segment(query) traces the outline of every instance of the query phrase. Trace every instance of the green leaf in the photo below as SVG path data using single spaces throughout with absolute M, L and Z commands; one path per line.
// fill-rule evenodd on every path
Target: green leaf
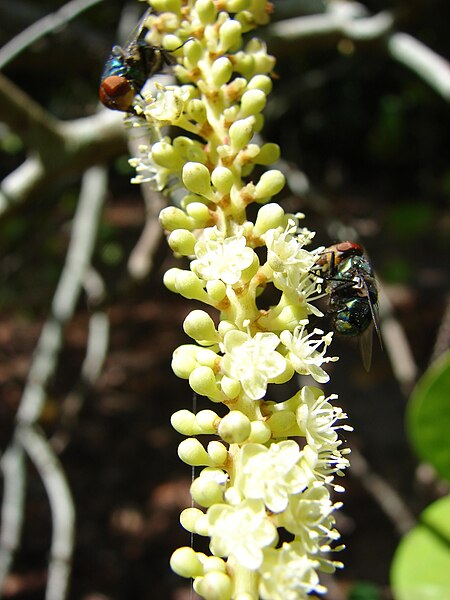
M 450 481 L 450 383 L 450 350 L 431 366 L 419 381 L 412 394 L 408 408 L 407 421 L 408 433 L 412 444 L 419 457 L 433 466 L 439 475 Z
M 450 496 L 435 502 L 424 511 L 421 516 L 421 523 L 405 536 L 400 543 L 395 554 L 391 570 L 391 582 L 395 600 L 450 600 Z

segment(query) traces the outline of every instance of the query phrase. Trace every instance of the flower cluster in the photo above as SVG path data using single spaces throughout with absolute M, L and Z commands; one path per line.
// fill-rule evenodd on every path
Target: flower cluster
M 270 5 L 264 0 L 148 0 L 154 11 L 148 16 L 148 43 L 169 50 L 178 61 L 173 70 L 181 84 L 157 88 L 155 95 L 145 94 L 136 110 L 157 141 L 141 147 L 141 155 L 131 160 L 137 171 L 135 181 L 151 181 L 157 189 L 169 191 L 176 187 L 182 190 L 181 205 L 164 208 L 159 217 L 173 252 L 190 259 L 189 269 L 172 268 L 165 274 L 164 283 L 171 291 L 204 304 L 204 309 L 193 310 L 185 319 L 183 328 L 192 341 L 174 350 L 172 365 L 175 373 L 218 408 L 192 412 L 183 408 L 171 417 L 174 428 L 187 437 L 179 444 L 179 456 L 185 463 L 202 468 L 190 491 L 198 507 L 186 509 L 181 516 L 182 525 L 189 531 L 210 538 L 210 557 L 189 547 L 177 549 L 171 558 L 172 569 L 182 576 L 194 578 L 194 590 L 205 599 L 236 599 L 295 600 L 326 590 L 319 582 L 318 571 L 332 572 L 340 563 L 328 558 L 339 536 L 335 528 L 334 511 L 341 505 L 332 501 L 331 492 L 343 489 L 333 481 L 349 465 L 339 432 L 350 428 L 339 423 L 347 416 L 316 386 L 305 386 L 284 402 L 272 401 L 274 384 L 285 384 L 297 374 L 309 376 L 322 385 L 330 379 L 323 366 L 338 359 L 326 355 L 333 336 L 309 324 L 323 315 L 313 303 L 321 293 L 320 280 L 314 272 L 319 250 L 308 250 L 315 234 L 299 224 L 304 215 L 287 213 L 271 199 L 284 188 L 284 175 L 269 166 L 279 158 L 278 145 L 254 141 L 264 122 L 262 114 L 271 87 L 274 62 L 261 41 L 254 38 L 244 45 L 243 34 L 269 20 Z M 248 219 L 247 207 L 254 202 L 259 207 L 254 222 Z M 197 437 L 203 434 L 218 436 L 205 447 Z M 179 134 L 171 139 L 163 129 L 174 124 Z

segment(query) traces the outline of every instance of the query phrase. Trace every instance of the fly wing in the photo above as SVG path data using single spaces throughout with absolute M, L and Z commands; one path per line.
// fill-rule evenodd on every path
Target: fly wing
M 373 332 L 374 324 L 370 324 L 369 326 L 358 338 L 359 345 L 362 362 L 365 370 L 368 372 L 370 369 L 372 357 L 372 352 Z

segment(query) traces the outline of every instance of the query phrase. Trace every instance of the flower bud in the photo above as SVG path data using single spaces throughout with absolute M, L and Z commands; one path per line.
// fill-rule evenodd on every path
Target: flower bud
M 182 173 L 182 179 L 184 184 L 189 191 L 199 194 L 208 198 L 212 195 L 210 180 L 210 174 L 208 168 L 200 162 L 189 162 L 184 165 Z
M 194 247 L 197 240 L 193 234 L 189 231 L 185 229 L 177 229 L 172 231 L 168 239 L 169 245 L 173 252 L 177 253 L 184 256 L 193 255 L 194 253 Z
M 216 20 L 217 11 L 214 2 L 211 0 L 197 0 L 195 3 L 195 10 L 199 18 L 203 25 L 212 24 Z
M 227 83 L 230 79 L 232 75 L 233 69 L 231 61 L 226 57 L 222 56 L 215 60 L 212 65 L 211 69 L 211 73 L 214 84 L 219 87 Z
M 245 10 L 246 10 L 250 7 L 251 1 L 252 0 L 226 0 L 225 7 L 226 12 L 235 13 Z
M 172 12 L 180 15 L 181 5 L 181 0 L 152 0 L 152 7 L 157 13 L 164 12 Z
M 216 466 L 224 465 L 228 458 L 228 449 L 220 442 L 215 440 L 208 443 L 207 450 L 208 454 L 210 458 Z
M 219 35 L 220 43 L 219 52 L 224 53 L 231 49 L 235 48 L 241 45 L 242 41 L 241 32 L 242 32 L 242 28 L 239 22 L 233 19 L 229 19 L 222 24 L 219 31 Z
M 206 120 L 207 116 L 205 104 L 199 99 L 194 98 L 187 103 L 186 110 L 186 114 L 189 119 L 194 121 L 202 125 Z
M 283 225 L 284 218 L 285 214 L 284 211 L 280 205 L 276 203 L 270 203 L 261 207 L 258 212 L 253 232 L 255 236 L 260 236 L 270 229 L 273 229 Z
M 227 376 L 223 376 L 221 382 L 220 381 L 221 388 L 223 392 L 228 398 L 232 399 L 237 398 L 241 391 L 241 385 L 239 381 L 231 378 Z
M 202 433 L 206 434 L 210 434 L 215 433 L 217 429 L 216 424 L 219 419 L 218 415 L 214 411 L 207 409 L 205 409 L 198 412 L 196 416 L 196 422 Z
M 297 426 L 296 415 L 291 411 L 283 410 L 274 413 L 267 421 L 267 424 L 270 428 L 272 432 L 273 436 L 284 436 L 288 434 L 289 430 Z
M 180 522 L 183 528 L 192 533 L 196 532 L 196 525 L 198 520 L 205 516 L 203 512 L 197 508 L 192 507 L 185 509 L 181 512 L 180 517 Z
M 243 95 L 241 99 L 240 117 L 244 118 L 251 115 L 255 115 L 263 110 L 266 104 L 266 97 L 265 93 L 257 89 L 247 90 Z
M 192 466 L 213 466 L 210 458 L 201 443 L 195 438 L 187 438 L 180 443 L 178 447 L 178 457 L 184 462 Z
M 269 198 L 279 193 L 283 188 L 285 184 L 285 178 L 281 171 L 275 169 L 264 172 L 255 187 L 255 199 L 261 201 Z
M 255 163 L 263 165 L 269 165 L 279 160 L 280 156 L 280 149 L 278 145 L 274 143 L 265 143 L 261 148 L 259 153 L 255 159 Z
M 169 231 L 173 231 L 176 229 L 186 229 L 191 230 L 195 228 L 195 221 L 191 218 L 182 210 L 178 208 L 173 206 L 169 206 L 162 209 L 159 215 L 159 219 L 161 224 L 163 228 Z
M 229 193 L 234 182 L 234 177 L 232 172 L 227 168 L 222 166 L 218 166 L 212 171 L 211 176 L 211 181 L 214 186 L 220 193 L 225 195 Z
M 200 42 L 194 39 L 190 39 L 183 45 L 184 53 L 187 62 L 187 66 L 191 69 L 196 67 L 199 61 L 203 55 L 203 48 Z
M 241 412 L 236 410 L 230 412 L 222 418 L 218 428 L 218 433 L 225 442 L 230 443 L 242 443 L 248 439 L 251 431 L 251 427 L 249 418 Z
M 210 214 L 209 210 L 207 206 L 201 202 L 191 202 L 186 206 L 186 210 L 187 214 L 195 220 L 197 224 L 197 227 L 204 227 L 210 220 Z
M 194 310 L 188 314 L 184 321 L 183 326 L 185 332 L 192 338 L 199 341 L 206 340 L 210 342 L 219 341 L 219 336 L 217 332 L 213 321 L 209 314 L 201 310 Z
M 205 366 L 200 366 L 193 370 L 189 377 L 189 383 L 192 389 L 197 393 L 201 395 L 206 396 L 215 402 L 222 402 L 225 398 L 218 388 L 213 370 L 209 367 Z
M 181 434 L 191 436 L 196 434 L 196 416 L 192 412 L 185 409 L 183 409 L 174 413 L 171 418 L 171 424 L 174 429 Z
M 270 428 L 265 421 L 251 421 L 251 431 L 250 435 L 248 439 L 249 442 L 265 444 L 272 436 L 272 432 Z
M 215 504 L 223 501 L 224 486 L 214 480 L 198 477 L 192 483 L 190 489 L 191 496 L 196 503 L 204 507 L 209 507 Z
M 231 600 L 232 596 L 232 583 L 230 577 L 226 574 L 222 572 L 213 572 L 208 573 L 204 576 L 197 577 L 193 582 L 194 591 L 206 600 Z
M 182 160 L 181 158 L 171 144 L 165 141 L 161 141 L 154 144 L 151 151 L 153 161 L 158 165 L 172 170 L 177 170 L 181 168 L 182 164 Z
M 262 91 L 267 95 L 272 91 L 272 81 L 269 76 L 261 74 L 256 74 L 258 75 L 253 76 L 249 82 L 248 81 L 247 89 L 251 90 L 258 89 Z
M 191 373 L 198 365 L 196 360 L 194 351 L 197 347 L 193 345 L 182 345 L 174 350 L 171 365 L 175 375 L 183 379 L 188 379 Z
M 203 566 L 197 556 L 197 554 L 191 547 L 180 547 L 172 555 L 170 561 L 170 565 L 173 571 L 182 577 L 191 578 L 197 577 L 203 574 Z
M 235 151 L 239 151 L 248 144 L 253 136 L 255 119 L 253 115 L 245 119 L 239 120 L 233 123 L 230 127 L 229 132 L 231 144 Z
M 202 563 L 205 574 L 214 571 L 226 573 L 226 567 L 227 569 L 225 561 L 222 558 L 214 556 L 206 556 Z
M 243 52 L 239 52 L 234 55 L 234 70 L 239 73 L 245 78 L 248 79 L 254 74 L 255 70 L 255 60 L 253 55 Z
M 226 289 L 226 285 L 220 280 L 211 281 L 213 280 L 207 282 L 206 287 L 207 292 L 213 302 L 219 303 L 223 301 L 226 295 L 227 290 Z

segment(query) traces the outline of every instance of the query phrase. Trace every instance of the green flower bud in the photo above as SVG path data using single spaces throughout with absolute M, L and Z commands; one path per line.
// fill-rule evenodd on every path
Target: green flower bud
M 177 270 L 174 283 L 176 292 L 188 299 L 196 299 L 208 303 L 209 299 L 203 287 L 202 283 L 195 273 L 178 269 Z M 168 272 L 174 272 L 171 268 Z M 164 277 L 164 284 L 166 281 L 166 277 Z M 170 283 L 170 276 L 168 280 Z
M 258 155 L 255 159 L 255 163 L 263 165 L 269 165 L 279 160 L 280 156 L 280 149 L 278 145 L 274 143 L 267 143 L 262 146 Z
M 248 439 L 249 442 L 265 444 L 272 436 L 272 432 L 270 428 L 266 422 L 261 421 L 251 421 L 251 431 L 250 435 Z
M 210 458 L 201 443 L 195 438 L 187 438 L 180 443 L 178 447 L 178 457 L 184 462 L 192 466 L 213 466 Z
M 233 69 L 231 61 L 226 57 L 222 56 L 214 61 L 211 68 L 211 73 L 214 84 L 219 87 L 227 83 L 230 79 L 232 75 Z
M 181 0 L 152 0 L 151 3 L 153 9 L 158 13 L 163 12 L 172 12 L 180 15 L 181 9 Z
M 254 131 L 255 133 L 259 133 L 263 129 L 264 125 L 264 117 L 261 113 L 257 113 L 259 114 L 254 115 L 255 120 Z
M 202 310 L 194 310 L 188 314 L 184 321 L 183 326 L 185 333 L 195 340 L 206 340 L 210 342 L 219 341 L 219 336 L 215 328 L 214 322 L 208 313 Z
M 257 272 L 259 268 L 260 264 L 258 256 L 255 252 L 253 258 L 252 264 L 248 267 L 242 271 L 241 277 L 241 281 L 245 283 L 250 281 Z
M 197 556 L 197 554 L 191 547 L 180 547 L 172 555 L 170 561 L 170 566 L 175 573 L 186 578 L 194 578 L 204 574 L 203 566 Z
M 192 389 L 197 393 L 201 395 L 206 396 L 215 402 L 221 402 L 225 399 L 223 395 L 219 390 L 216 383 L 216 379 L 213 371 L 210 367 L 204 366 L 200 366 L 193 370 L 189 377 L 189 383 Z
M 165 141 L 161 141 L 154 144 L 151 151 L 153 161 L 158 165 L 172 170 L 176 170 L 180 169 L 183 163 L 180 157 L 171 144 Z
M 188 379 L 191 373 L 198 365 L 198 364 L 195 358 L 195 351 L 197 347 L 193 345 L 182 345 L 175 349 L 173 353 L 171 367 L 177 377 L 184 379 Z M 177 290 L 170 290 L 175 292 Z
M 207 556 L 203 561 L 204 574 L 214 571 L 226 573 L 226 565 L 225 561 L 221 558 L 214 556 Z
M 254 74 L 255 70 L 255 60 L 253 56 L 244 52 L 237 52 L 234 57 L 234 70 L 239 73 L 243 75 L 244 78 L 248 79 Z
M 218 432 L 222 439 L 228 443 L 242 443 L 246 441 L 250 435 L 251 429 L 250 421 L 248 417 L 238 410 L 230 411 L 230 412 L 223 417 L 219 425 Z
M 274 169 L 263 173 L 259 181 L 255 187 L 255 200 L 260 201 L 265 200 L 279 193 L 283 188 L 285 184 L 285 176 L 278 170 Z
M 241 25 L 237 20 L 229 19 L 220 27 L 219 34 L 220 43 L 219 52 L 224 53 L 234 48 L 239 47 L 242 43 L 242 36 L 241 38 L 242 29 Z
M 241 391 L 241 385 L 239 381 L 223 375 L 221 382 L 220 381 L 221 388 L 223 392 L 228 398 L 232 399 L 237 398 Z
M 217 429 L 216 425 L 219 419 L 218 415 L 212 410 L 205 409 L 198 412 L 196 416 L 196 421 L 202 433 L 209 434 L 215 433 Z
M 219 335 L 223 338 L 227 332 L 237 329 L 235 325 L 229 321 L 224 320 L 219 322 L 218 327 L 218 331 Z
M 182 46 L 182 42 L 180 38 L 177 36 L 173 34 L 165 34 L 162 40 L 162 44 L 164 48 L 165 49 L 172 52 L 177 50 L 179 49 L 181 50 L 180 46 Z
M 201 366 L 206 366 L 214 370 L 214 368 L 218 359 L 218 355 L 212 350 L 208 348 L 202 348 L 196 347 L 197 351 L 196 356 L 197 363 Z
M 250 141 L 253 136 L 254 131 L 255 117 L 251 116 L 244 119 L 237 121 L 230 126 L 229 132 L 231 144 L 234 150 L 238 151 L 245 147 Z
M 273 84 L 271 79 L 268 75 L 258 74 L 252 77 L 247 86 L 248 90 L 258 89 L 262 91 L 267 95 L 272 91 Z
M 190 39 L 185 43 L 183 47 L 184 53 L 186 59 L 187 65 L 191 69 L 196 67 L 199 61 L 203 55 L 203 48 L 200 42 L 194 39 Z
M 228 459 L 228 453 L 227 449 L 221 442 L 217 441 L 210 441 L 207 447 L 207 451 L 210 458 L 213 463 L 217 466 L 221 466 L 225 465 Z
M 189 231 L 185 229 L 177 229 L 172 231 L 168 239 L 169 245 L 173 252 L 177 253 L 184 256 L 193 255 L 194 253 L 194 247 L 197 240 L 193 234 Z
M 222 194 L 228 194 L 230 191 L 234 181 L 234 177 L 232 172 L 227 167 L 218 166 L 212 171 L 211 176 L 211 181 L 215 188 Z
M 260 113 L 264 108 L 266 104 L 266 96 L 264 92 L 257 89 L 247 90 L 243 95 L 241 99 L 240 117 L 243 118 Z
M 210 174 L 208 168 L 204 165 L 198 162 L 189 162 L 184 165 L 182 173 L 182 179 L 185 186 L 189 191 L 199 194 L 208 198 L 212 196 L 210 180 Z
M 226 0 L 225 7 L 226 12 L 235 13 L 245 10 L 246 10 L 250 7 L 251 3 L 251 0 Z
M 201 202 L 190 202 L 186 207 L 186 211 L 189 216 L 193 218 L 197 222 L 197 226 L 200 227 L 205 226 L 207 222 L 209 222 L 210 218 L 210 214 L 209 210 L 207 206 Z
M 182 210 L 178 208 L 173 206 L 169 206 L 162 209 L 159 215 L 159 219 L 161 224 L 163 228 L 169 231 L 173 231 L 177 229 L 184 229 L 191 230 L 195 228 L 195 221 L 190 217 Z
M 274 229 L 283 225 L 285 215 L 284 211 L 280 205 L 276 203 L 270 203 L 261 207 L 258 212 L 253 232 L 255 236 L 260 236 L 270 229 Z
M 289 431 L 294 427 L 296 427 L 297 423 L 295 414 L 291 411 L 283 410 L 285 411 L 279 411 L 275 413 L 267 420 L 267 424 L 270 428 L 272 432 L 273 436 L 283 436 L 287 435 Z
M 197 508 L 192 507 L 185 509 L 181 512 L 180 517 L 180 522 L 183 528 L 190 532 L 196 532 L 196 525 L 199 519 L 205 516 L 203 512 Z
M 199 477 L 192 482 L 190 489 L 191 496 L 196 503 L 202 506 L 207 507 L 212 506 L 212 505 L 223 501 L 223 496 L 224 490 L 223 485 L 221 485 L 215 481 L 211 480 L 205 480 L 205 478 Z
M 206 120 L 207 116 L 205 104 L 199 99 L 194 98 L 187 103 L 186 108 L 186 115 L 188 119 L 196 122 L 202 125 Z
M 208 574 L 196 578 L 193 583 L 194 591 L 206 600 L 231 600 L 232 596 L 232 583 L 229 576 L 222 572 L 209 572 Z
M 225 297 L 227 292 L 226 286 L 220 279 L 215 281 L 208 281 L 206 285 L 206 290 L 208 294 L 212 301 L 219 303 L 223 301 Z
M 197 0 L 195 4 L 195 9 L 201 22 L 205 25 L 214 23 L 216 18 L 217 12 L 215 5 L 212 0 Z
M 171 418 L 171 424 L 174 429 L 178 432 L 184 435 L 192 436 L 197 434 L 196 429 L 196 416 L 192 412 L 185 409 L 183 409 L 174 413 Z

